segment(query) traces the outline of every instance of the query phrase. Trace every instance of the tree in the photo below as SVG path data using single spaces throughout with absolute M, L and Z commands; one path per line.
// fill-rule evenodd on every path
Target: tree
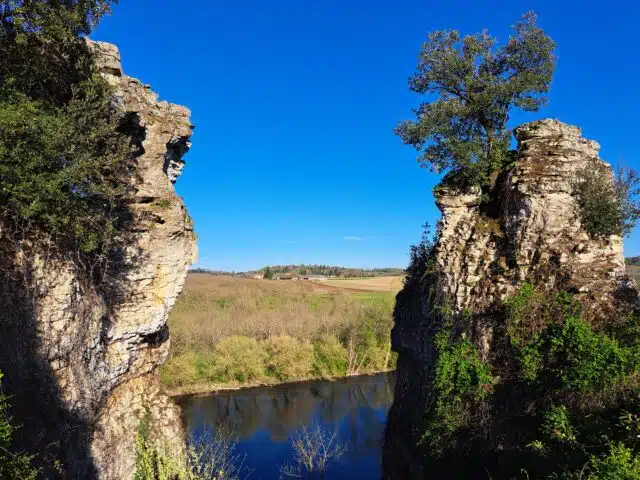
M 420 94 L 437 96 L 436 100 L 424 102 L 414 111 L 418 119 L 401 122 L 394 131 L 406 143 L 422 153 L 417 159 L 422 165 L 431 167 L 434 171 L 447 173 L 443 183 L 464 189 L 475 185 L 485 187 L 489 185 L 491 174 L 509 164 L 512 156 L 508 152 L 510 132 L 506 129 L 510 111 L 514 108 L 535 112 L 546 103 L 554 68 L 554 43 L 536 24 L 536 15 L 530 11 L 512 27 L 513 34 L 505 45 L 497 47 L 497 41 L 485 31 L 462 38 L 457 31 L 437 31 L 429 34 L 421 50 L 416 71 L 409 81 L 409 89 Z
M 273 277 L 273 273 L 269 266 L 266 266 L 264 270 L 263 279 L 266 279 L 271 280 Z
M 127 118 L 114 106 L 112 89 L 96 70 L 92 53 L 84 38 L 113 2 L 109 0 L 5 0 L 0 2 L 0 149 L 0 219 L 3 223 L 3 238 L 19 243 L 26 237 L 33 241 L 41 236 L 54 241 L 62 252 L 74 252 L 84 265 L 102 264 L 112 251 L 117 232 L 128 219 L 128 199 L 132 191 L 131 180 L 135 167 L 129 136 L 125 134 Z

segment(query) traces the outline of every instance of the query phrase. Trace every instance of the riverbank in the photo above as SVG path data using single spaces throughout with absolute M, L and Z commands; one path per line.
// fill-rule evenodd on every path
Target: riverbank
M 382 291 L 355 290 L 348 282 L 345 289 L 322 283 L 260 280 L 198 273 L 188 275 L 184 292 L 177 302 L 169 318 L 172 345 L 169 358 L 161 370 L 161 379 L 172 395 L 178 395 L 279 384 L 295 381 L 339 378 L 387 371 L 395 369 L 395 355 L 391 352 L 389 339 L 392 325 L 392 313 L 398 282 L 389 282 L 394 290 Z
M 194 396 L 206 396 L 222 392 L 244 391 L 261 388 L 294 386 L 296 385 L 319 381 L 328 382 L 335 382 L 348 379 L 357 379 L 361 377 L 368 377 L 385 374 L 390 374 L 395 372 L 395 368 L 390 368 L 385 370 L 363 373 L 347 376 L 316 377 L 304 378 L 282 382 L 273 379 L 264 381 L 260 381 L 245 383 L 205 383 L 173 388 L 167 388 L 165 392 L 170 396 L 176 399 Z

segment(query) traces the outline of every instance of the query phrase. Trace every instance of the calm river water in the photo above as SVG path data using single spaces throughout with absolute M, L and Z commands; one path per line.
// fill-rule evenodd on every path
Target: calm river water
M 244 465 L 253 470 L 249 479 L 281 479 L 280 467 L 293 461 L 295 455 L 290 440 L 302 426 L 318 426 L 328 432 L 335 432 L 347 450 L 341 457 L 330 463 L 325 475 L 326 479 L 377 479 L 381 477 L 380 457 L 387 412 L 392 402 L 395 374 L 381 374 L 373 376 L 352 377 L 335 381 L 316 381 L 217 393 L 207 396 L 186 397 L 180 400 L 187 432 L 198 438 L 208 435 L 215 435 L 216 425 L 232 429 L 239 440 L 235 453 L 246 457 Z

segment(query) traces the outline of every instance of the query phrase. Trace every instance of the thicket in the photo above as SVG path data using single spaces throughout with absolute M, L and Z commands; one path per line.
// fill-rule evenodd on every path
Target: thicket
M 131 176 L 135 167 L 130 139 L 126 133 L 125 120 L 114 105 L 111 88 L 97 72 L 92 54 L 85 38 L 111 4 L 110 0 L 68 1 L 5 1 L 0 2 L 0 140 L 0 215 L 3 226 L 3 239 L 19 245 L 26 240 L 32 243 L 41 241 L 56 245 L 59 252 L 94 274 L 105 269 L 113 252 L 118 231 L 127 218 L 127 198 L 131 191 Z
M 463 452 L 479 460 L 489 472 L 502 478 L 524 470 L 530 478 L 602 479 L 617 478 L 637 478 L 640 458 L 640 312 L 632 311 L 618 317 L 605 319 L 595 317 L 569 292 L 548 293 L 527 284 L 506 300 L 504 311 L 504 329 L 495 329 L 495 350 L 483 363 L 469 338 L 472 312 L 455 319 L 453 331 L 441 312 L 436 317 L 440 325 L 434 337 L 433 398 L 426 412 L 422 442 L 429 459 L 445 458 Z M 495 467 L 483 443 L 500 436 L 510 452 L 510 459 Z M 484 423 L 486 430 L 477 427 Z
M 380 313 L 365 315 L 354 325 L 346 328 L 338 335 L 321 331 L 310 340 L 300 339 L 287 335 L 277 335 L 259 339 L 238 335 L 223 338 L 211 349 L 196 349 L 172 354 L 161 370 L 161 377 L 168 386 L 177 387 L 211 383 L 240 383 L 286 381 L 343 376 L 382 371 L 394 368 L 396 356 L 391 350 L 389 342 L 390 322 L 379 317 Z

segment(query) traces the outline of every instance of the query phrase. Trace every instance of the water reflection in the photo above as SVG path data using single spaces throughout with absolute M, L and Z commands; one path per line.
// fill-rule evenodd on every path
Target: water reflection
M 338 479 L 363 479 L 380 478 L 380 457 L 387 411 L 393 400 L 395 374 L 383 374 L 374 376 L 354 377 L 332 382 L 320 381 L 220 393 L 211 396 L 183 398 L 181 402 L 186 430 L 198 437 L 209 432 L 215 434 L 216 424 L 232 429 L 239 438 L 238 453 L 247 455 L 245 465 L 255 470 L 250 478 L 263 479 L 279 479 L 279 466 L 293 460 L 293 451 L 290 445 L 290 439 L 300 427 L 318 424 L 329 431 L 338 433 L 340 442 L 347 444 L 348 451 L 330 467 L 325 478 Z

